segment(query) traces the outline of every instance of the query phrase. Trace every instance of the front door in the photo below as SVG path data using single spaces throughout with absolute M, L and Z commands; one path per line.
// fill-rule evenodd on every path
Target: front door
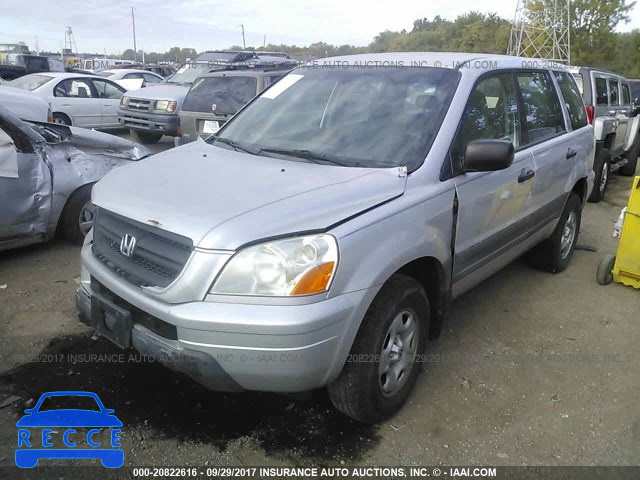
M 14 126 L 0 118 L 0 206 L 0 244 L 9 241 L 29 236 L 46 236 L 48 222 L 51 196 L 51 178 L 49 170 L 39 154 L 35 152 L 31 141 Z
M 52 110 L 55 112 L 61 112 L 71 117 L 74 126 L 93 128 L 99 128 L 101 125 L 101 103 L 89 79 L 80 78 L 76 79 L 66 79 L 57 84 L 54 90 L 54 98 L 52 102 Z
M 118 117 L 117 115 L 121 97 L 122 97 L 126 90 L 113 82 L 101 79 L 93 79 L 92 82 L 95 88 L 96 94 L 100 103 L 101 113 L 100 126 L 103 128 L 111 128 L 119 126 Z
M 452 153 L 455 186 L 458 199 L 458 215 L 455 240 L 455 251 L 453 271 L 454 296 L 467 285 L 474 284 L 495 271 L 495 263 L 526 237 L 531 206 L 530 200 L 535 173 L 534 160 L 530 151 L 520 149 L 522 138 L 522 131 L 514 77 L 511 73 L 501 73 L 483 77 L 474 87 L 464 112 L 460 129 Z M 513 164 L 508 169 L 492 172 L 462 173 L 455 176 L 456 164 L 461 168 L 467 143 L 477 139 L 504 139 L 512 142 L 516 150 Z

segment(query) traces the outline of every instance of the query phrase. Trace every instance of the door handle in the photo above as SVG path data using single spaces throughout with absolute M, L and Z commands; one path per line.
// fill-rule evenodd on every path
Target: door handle
M 577 155 L 577 151 L 570 148 L 569 148 L 566 155 L 566 159 L 570 159 L 576 156 Z
M 527 181 L 535 176 L 535 171 L 533 170 L 528 170 L 522 169 L 522 170 L 518 178 L 518 183 L 522 183 Z

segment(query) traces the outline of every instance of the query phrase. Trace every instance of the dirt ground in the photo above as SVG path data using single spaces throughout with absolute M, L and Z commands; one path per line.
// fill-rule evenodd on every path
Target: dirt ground
M 640 291 L 616 284 L 603 287 L 596 284 L 595 273 L 601 257 L 616 250 L 617 240 L 610 238 L 613 225 L 628 195 L 632 179 L 614 176 L 606 202 L 586 206 L 578 245 L 597 248 L 597 253 L 580 248 L 567 271 L 556 276 L 536 271 L 519 260 L 455 302 L 448 323 L 439 341 L 430 345 L 430 356 L 407 405 L 393 419 L 376 427 L 357 424 L 335 412 L 322 390 L 305 399 L 255 393 L 229 395 L 210 392 L 185 377 L 121 351 L 107 341 L 96 337 L 77 320 L 73 298 L 79 267 L 79 249 L 59 241 L 0 254 L 0 466 L 13 465 L 17 431 L 15 423 L 43 392 L 59 390 L 85 390 L 97 393 L 107 408 L 113 408 L 122 422 L 126 465 L 310 465 L 314 464 L 347 465 L 640 465 Z M 0 477 L 15 477 L 17 470 L 0 467 Z M 154 150 L 169 148 L 173 142 L 166 138 Z M 97 478 L 108 473 L 96 469 L 91 475 Z

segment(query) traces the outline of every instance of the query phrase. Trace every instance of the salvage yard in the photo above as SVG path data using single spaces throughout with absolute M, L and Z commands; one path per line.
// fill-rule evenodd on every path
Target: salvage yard
M 0 253 L 0 430 L 0 466 L 14 465 L 15 422 L 44 391 L 85 390 L 94 392 L 121 418 L 126 465 L 154 466 L 299 464 L 388 465 L 634 465 L 640 457 L 640 386 L 637 375 L 640 364 L 640 292 L 617 284 L 603 287 L 596 284 L 596 269 L 603 255 L 616 251 L 617 241 L 611 237 L 612 227 L 627 199 L 632 179 L 614 175 L 604 203 L 586 205 L 577 252 L 565 273 L 552 275 L 531 269 L 524 261 L 517 261 L 455 302 L 440 340 L 429 347 L 421 375 L 407 405 L 389 421 L 377 426 L 362 425 L 334 411 L 324 391 L 313 392 L 307 399 L 257 393 L 229 394 L 210 392 L 193 381 L 131 353 L 124 353 L 105 339 L 96 336 L 78 321 L 73 297 L 79 272 L 79 248 L 60 241 Z M 156 152 L 172 147 L 173 139 L 167 137 L 149 148 Z M 93 477 L 108 476 L 108 470 L 94 470 Z M 10 469 L 0 469 L 0 476 L 11 477 Z

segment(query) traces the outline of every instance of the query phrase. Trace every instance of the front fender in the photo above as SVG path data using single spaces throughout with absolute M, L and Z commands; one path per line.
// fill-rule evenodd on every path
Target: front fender
M 416 188 L 407 190 L 402 197 L 353 219 L 331 231 L 338 239 L 340 254 L 338 269 L 329 296 L 334 296 L 349 292 L 366 290 L 367 294 L 363 297 L 362 304 L 355 306 L 360 313 L 352 323 L 346 326 L 331 372 L 330 380 L 334 379 L 340 371 L 347 357 L 368 308 L 383 284 L 394 274 L 412 261 L 426 257 L 434 258 L 442 267 L 444 274 L 442 290 L 449 290 L 451 279 L 451 242 L 453 231 L 453 216 L 454 188 L 446 183 L 437 186 L 440 191 L 428 195 Z

